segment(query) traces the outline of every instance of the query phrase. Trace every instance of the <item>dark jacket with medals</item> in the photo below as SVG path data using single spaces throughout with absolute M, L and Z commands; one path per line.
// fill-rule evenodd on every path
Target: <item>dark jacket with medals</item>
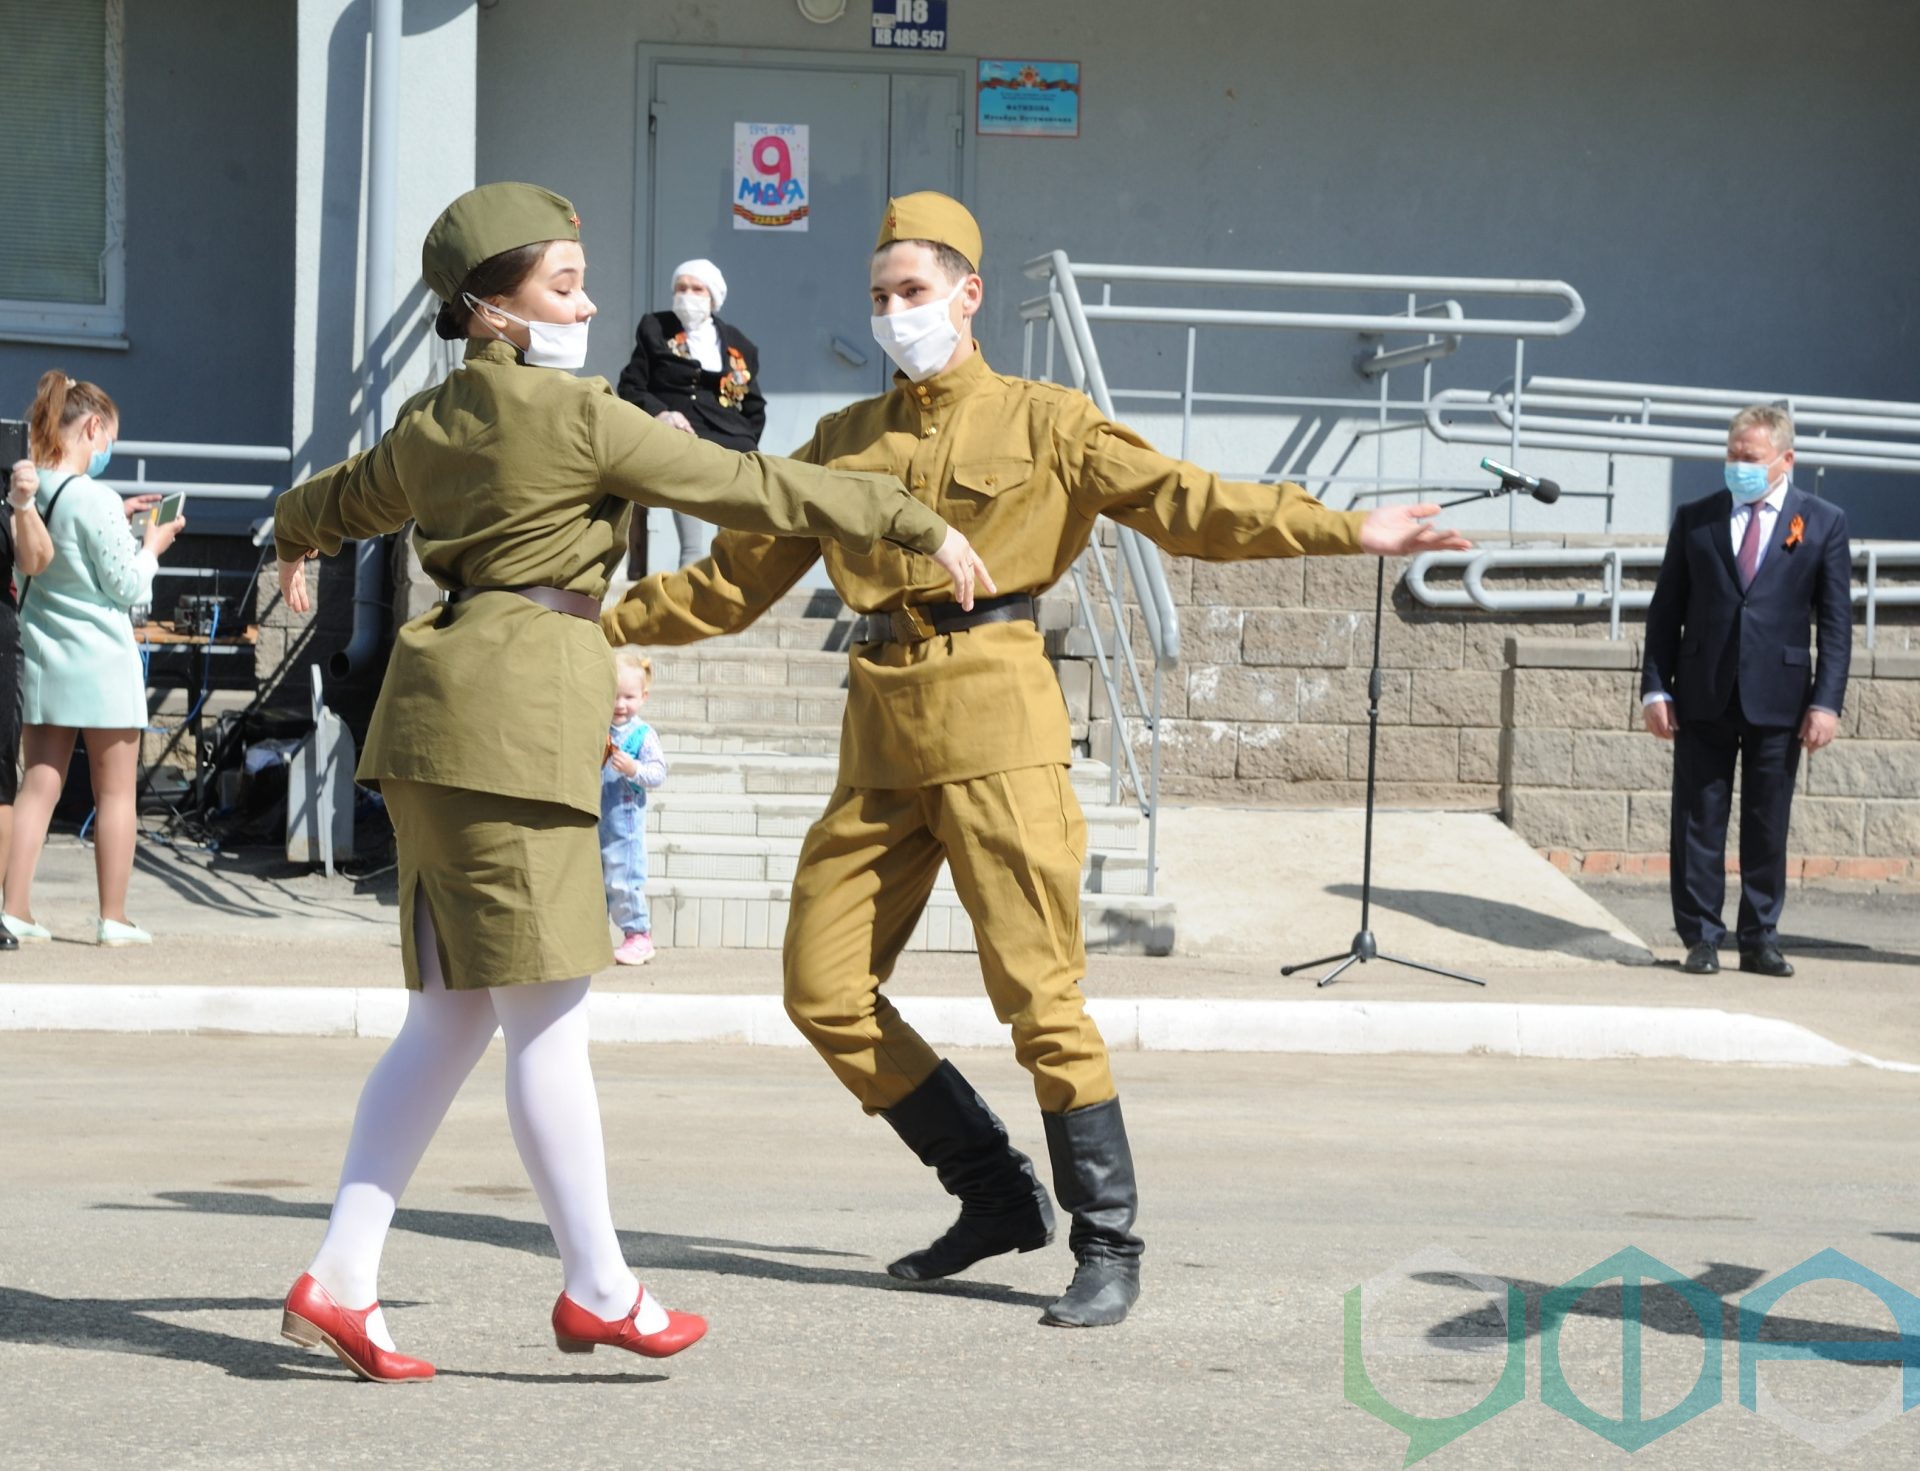
M 638 324 L 634 354 L 618 380 L 618 396 L 654 415 L 673 409 L 685 415 L 700 438 L 744 453 L 757 448 L 765 423 L 765 403 L 758 380 L 759 368 L 757 347 L 736 328 L 716 317 L 714 321 L 723 361 L 718 372 L 702 368 L 685 339 L 685 332 L 673 311 L 649 313 Z

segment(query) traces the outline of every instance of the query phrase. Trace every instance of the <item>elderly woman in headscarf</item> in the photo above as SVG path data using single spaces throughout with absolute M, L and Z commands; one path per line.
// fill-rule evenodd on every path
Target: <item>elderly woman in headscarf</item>
M 676 266 L 672 279 L 672 309 L 644 315 L 638 326 L 634 352 L 617 385 L 620 397 L 646 410 L 664 423 L 721 446 L 745 453 L 757 449 L 765 424 L 765 403 L 760 386 L 757 348 L 743 333 L 717 316 L 728 292 L 724 276 L 711 260 L 693 259 Z M 713 528 L 691 515 L 675 511 L 681 566 L 705 556 Z M 629 542 L 630 575 L 644 576 L 644 510 L 636 510 Z

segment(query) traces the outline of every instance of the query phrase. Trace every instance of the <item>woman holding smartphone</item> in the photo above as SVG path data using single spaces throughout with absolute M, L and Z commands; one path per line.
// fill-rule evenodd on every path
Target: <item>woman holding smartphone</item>
M 566 199 L 528 184 L 491 183 L 455 199 L 427 234 L 422 277 L 441 302 L 435 331 L 466 344 L 462 369 L 406 403 L 376 446 L 286 492 L 274 507 L 280 583 L 291 610 L 309 607 L 303 559 L 413 523 L 420 562 L 450 598 L 397 632 L 357 774 L 380 789 L 396 833 L 403 968 L 410 991 L 404 1023 L 362 1090 L 324 1240 L 285 1302 L 281 1331 L 300 1344 L 328 1347 L 362 1379 L 391 1382 L 432 1377 L 433 1365 L 398 1353 L 376 1297 L 381 1250 L 398 1201 L 458 1090 L 497 1030 L 504 1035 L 506 1102 L 512 1133 L 559 1250 L 562 1289 L 550 1315 L 556 1348 L 571 1354 L 606 1347 L 657 1358 L 683 1351 L 706 1331 L 704 1319 L 664 1309 L 628 1269 L 611 1216 L 601 1124 L 586 1044 L 589 976 L 612 963 L 598 841 L 601 766 L 616 683 L 613 655 L 598 618 L 635 507 L 664 505 L 744 531 L 829 538 L 871 556 L 933 558 L 969 606 L 976 577 L 991 591 L 969 543 L 892 478 L 731 452 L 669 427 L 613 394 L 604 379 L 577 379 L 593 314 L 577 217 Z
M 137 545 L 128 526 L 129 505 L 96 477 L 105 472 L 118 430 L 118 410 L 104 390 L 56 369 L 42 375 L 29 416 L 29 447 L 37 479 L 32 504 L 52 548 L 51 560 L 23 586 L 20 611 L 22 751 L 25 765 L 4 881 L 4 926 L 19 942 L 48 941 L 52 932 L 33 918 L 31 884 L 78 737 L 83 735 L 97 807 L 94 838 L 99 914 L 95 937 L 101 945 L 150 944 L 151 936 L 132 922 L 126 909 L 136 830 L 135 796 L 141 735 L 148 722 L 145 683 L 129 615 L 132 606 L 150 601 L 157 564 L 186 524 L 183 518 L 149 526 Z

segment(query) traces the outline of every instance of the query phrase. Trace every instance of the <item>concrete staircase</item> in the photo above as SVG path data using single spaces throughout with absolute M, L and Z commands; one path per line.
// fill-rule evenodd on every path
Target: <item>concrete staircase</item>
M 832 594 L 791 594 L 745 633 L 680 649 L 654 651 L 655 688 L 646 710 L 669 756 L 669 779 L 649 804 L 650 902 L 656 940 L 663 946 L 779 948 L 787 920 L 789 887 L 802 839 L 835 785 L 851 617 Z M 1165 954 L 1171 950 L 1175 912 L 1170 900 L 1146 895 L 1144 823 L 1135 805 L 1109 803 L 1109 772 L 1102 763 L 1079 760 L 1071 774 L 1088 822 L 1089 861 L 1082 889 L 1087 948 L 1108 953 Z M 969 952 L 976 949 L 973 928 L 944 867 L 908 949 Z

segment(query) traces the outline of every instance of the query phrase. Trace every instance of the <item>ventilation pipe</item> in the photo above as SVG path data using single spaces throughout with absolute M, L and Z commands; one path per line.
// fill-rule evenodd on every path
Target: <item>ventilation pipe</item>
M 371 450 L 381 437 L 389 332 L 395 307 L 393 290 L 398 174 L 398 77 L 402 28 L 402 0 L 371 0 L 371 53 L 367 140 L 368 175 L 363 300 L 363 348 L 361 449 Z M 349 643 L 330 660 L 330 672 L 338 679 L 365 669 L 378 644 L 386 622 L 385 583 L 385 538 L 374 537 L 356 543 L 353 616 Z

